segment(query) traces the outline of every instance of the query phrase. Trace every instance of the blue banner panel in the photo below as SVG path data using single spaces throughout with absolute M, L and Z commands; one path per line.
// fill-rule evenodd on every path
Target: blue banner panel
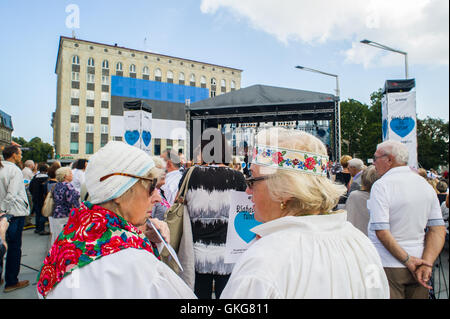
M 187 98 L 192 103 L 209 98 L 209 90 L 205 88 L 201 88 L 176 84 L 154 81 L 116 76 L 111 76 L 111 96 L 131 97 L 131 98 L 155 100 L 183 103 L 184 104 Z

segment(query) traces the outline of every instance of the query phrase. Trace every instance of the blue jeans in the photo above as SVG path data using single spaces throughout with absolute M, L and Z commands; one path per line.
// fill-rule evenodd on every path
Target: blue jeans
M 25 221 L 25 217 L 15 217 L 10 220 L 8 229 L 6 235 L 6 239 L 8 247 L 6 258 L 5 271 L 5 287 L 14 285 L 18 283 L 18 277 L 20 270 L 20 266 L 22 251 L 22 233 Z

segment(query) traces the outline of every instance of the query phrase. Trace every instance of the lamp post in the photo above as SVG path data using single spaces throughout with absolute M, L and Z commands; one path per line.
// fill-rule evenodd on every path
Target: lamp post
M 318 70 L 302 66 L 295 66 L 295 68 L 302 70 L 308 71 L 325 75 L 335 77 L 336 81 L 336 87 L 335 92 L 336 90 L 337 104 L 337 114 L 335 114 L 335 134 L 338 134 L 339 138 L 338 139 L 338 145 L 334 145 L 336 146 L 336 160 L 339 160 L 341 152 L 341 135 L 340 114 L 340 95 L 339 80 L 338 75 L 330 73 L 325 72 Z
M 361 43 L 372 46 L 377 48 L 382 49 L 393 52 L 398 53 L 404 55 L 405 59 L 405 79 L 408 79 L 408 56 L 407 52 L 406 52 L 391 48 L 387 46 L 370 40 L 364 39 L 359 42 Z

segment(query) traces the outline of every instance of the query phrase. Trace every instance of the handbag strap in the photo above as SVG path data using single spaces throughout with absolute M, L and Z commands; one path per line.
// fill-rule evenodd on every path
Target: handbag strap
M 176 202 L 180 202 L 181 199 L 181 203 L 184 202 L 184 198 L 188 188 L 188 183 L 193 171 L 195 168 L 196 167 L 191 167 L 186 174 L 186 175 L 180 188 L 176 198 L 175 201 Z

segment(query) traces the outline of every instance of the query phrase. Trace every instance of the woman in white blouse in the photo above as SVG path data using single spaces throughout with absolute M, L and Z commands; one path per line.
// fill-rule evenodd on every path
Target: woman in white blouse
M 239 259 L 220 298 L 389 298 L 389 287 L 378 253 L 368 238 L 348 222 L 345 210 L 332 211 L 338 202 L 340 196 L 346 192 L 346 187 L 334 184 L 326 177 L 327 152 L 322 142 L 308 133 L 278 128 L 272 128 L 258 133 L 251 167 L 252 177 L 247 180 L 247 193 L 252 196 L 256 219 L 264 223 L 251 230 L 258 235 L 255 241 Z

